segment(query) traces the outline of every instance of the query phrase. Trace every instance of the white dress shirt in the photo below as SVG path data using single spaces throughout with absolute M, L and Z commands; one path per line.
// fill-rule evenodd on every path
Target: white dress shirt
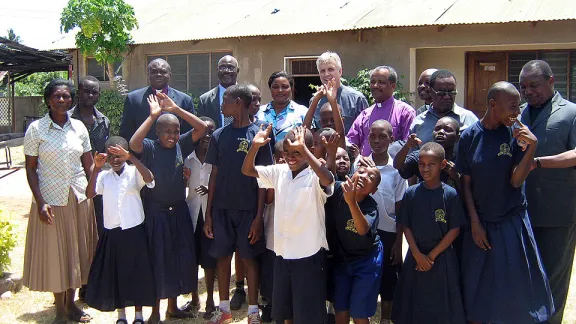
M 266 241 L 266 248 L 269 250 L 274 251 L 274 210 L 275 202 L 271 202 L 273 203 L 265 205 L 263 217 L 264 227 L 264 234 Z
M 207 204 L 208 194 L 202 196 L 196 193 L 195 188 L 201 185 L 208 187 L 209 180 L 212 169 L 212 165 L 207 163 L 201 163 L 197 156 L 196 152 L 192 152 L 186 159 L 184 163 L 185 167 L 191 170 L 190 177 L 188 181 L 188 194 L 186 200 L 188 206 L 194 229 L 196 229 L 200 208 L 202 208 L 203 213 L 202 215 L 204 220 Z
M 146 183 L 140 173 L 135 166 L 125 164 L 123 172 L 119 175 L 112 169 L 100 172 L 97 179 L 96 188 L 97 194 L 103 195 L 103 213 L 104 227 L 107 229 L 113 229 L 119 227 L 124 230 L 140 225 L 144 220 L 144 212 L 140 195 L 140 191 L 145 185 L 149 188 L 153 188 L 155 183 Z
M 334 182 L 325 188 L 320 185 L 319 178 L 310 167 L 303 170 L 293 179 L 292 172 L 287 164 L 265 166 L 255 166 L 259 176 L 258 181 L 260 188 L 275 188 L 274 229 L 274 252 L 285 259 L 301 259 L 314 255 L 322 248 L 328 249 L 326 234 L 324 205 L 328 197 L 333 194 Z
M 378 202 L 379 218 L 378 229 L 388 232 L 396 232 L 396 211 L 395 204 L 403 199 L 404 192 L 408 186 L 407 184 L 407 180 L 403 179 L 398 172 L 393 166 L 393 160 L 389 155 L 387 165 L 381 166 L 375 166 L 379 169 L 381 176 L 381 181 L 378 187 L 377 192 L 370 195 Z M 368 157 L 372 159 L 372 154 Z

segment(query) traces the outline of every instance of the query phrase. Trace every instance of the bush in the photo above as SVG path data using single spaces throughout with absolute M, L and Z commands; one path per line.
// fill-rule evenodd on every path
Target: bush
M 13 250 L 16 244 L 16 235 L 10 222 L 8 218 L 4 212 L 0 208 L 0 276 L 5 271 L 6 271 L 11 262 L 9 253 Z
M 122 116 L 125 98 L 121 93 L 116 90 L 101 90 L 100 98 L 96 106 L 99 111 L 110 119 L 110 135 L 115 136 L 119 135 L 119 128 Z

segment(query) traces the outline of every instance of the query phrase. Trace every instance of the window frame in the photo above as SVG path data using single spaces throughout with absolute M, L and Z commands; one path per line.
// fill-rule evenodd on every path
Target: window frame
M 314 61 L 314 65 L 316 65 L 316 61 L 320 55 L 309 55 L 307 56 L 288 56 L 284 57 L 284 71 L 286 71 L 292 75 L 294 77 L 314 77 L 319 75 L 319 73 L 317 72 L 313 74 L 293 74 L 292 67 L 292 63 L 296 61 Z
M 90 74 L 88 69 L 89 61 L 89 60 L 93 60 L 103 69 L 104 79 L 105 80 L 99 80 L 99 82 L 108 82 L 110 81 L 107 74 L 107 67 L 105 66 L 100 65 L 93 56 L 87 56 L 89 57 L 85 57 L 84 73 L 85 77 L 93 74 Z M 120 61 L 122 62 L 114 62 L 114 64 L 115 64 L 119 63 L 121 68 L 120 69 L 120 74 L 117 75 L 119 76 L 123 76 L 123 72 L 124 66 L 123 68 L 124 61 Z

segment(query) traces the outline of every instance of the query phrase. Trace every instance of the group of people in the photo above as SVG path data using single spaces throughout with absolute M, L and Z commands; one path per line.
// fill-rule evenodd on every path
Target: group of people
M 160 323 L 159 301 L 168 298 L 167 319 L 197 317 L 202 306 L 198 294 L 198 266 L 204 269 L 207 297 L 204 316 L 209 324 L 232 323 L 232 312 L 248 300 L 247 323 L 275 322 L 294 323 L 370 323 L 380 296 L 381 323 L 562 323 L 576 241 L 576 208 L 573 197 L 576 192 L 576 105 L 563 99 L 554 89 L 554 76 L 546 61 L 529 61 L 520 72 L 520 92 L 510 82 L 497 82 L 488 90 L 486 114 L 479 121 L 474 113 L 455 104 L 457 78 L 448 70 L 426 69 L 419 78 L 418 94 L 425 104 L 417 110 L 393 97 L 398 76 L 391 66 L 378 66 L 370 72 L 370 87 L 375 103 L 372 107 L 360 92 L 341 84 L 342 64 L 337 53 L 327 52 L 318 57 L 317 66 L 322 83 L 306 108 L 293 101 L 294 79 L 285 71 L 273 72 L 268 81 L 272 101 L 261 106 L 261 91 L 256 86 L 238 84 L 239 61 L 228 55 L 219 60 L 217 70 L 219 85 L 201 96 L 196 110 L 190 97 L 170 86 L 170 64 L 158 58 L 148 65 L 149 86 L 127 94 L 119 136 L 110 136 L 110 121 L 98 111 L 99 81 L 88 76 L 79 83 L 77 106 L 75 86 L 68 80 L 52 80 L 43 94 L 50 113 L 27 128 L 24 146 L 27 176 L 33 197 L 25 249 L 24 284 L 32 290 L 54 292 L 57 323 L 91 321 L 91 317 L 75 305 L 75 290 L 80 287 L 80 298 L 95 309 L 118 312 L 117 324 L 128 324 L 125 308 L 135 306 L 134 323 L 143 323 L 142 306 L 153 307 L 148 323 Z M 235 253 L 236 289 L 230 299 L 231 262 Z M 191 300 L 179 307 L 176 297 L 191 293 Z M 409 244 L 409 253 L 402 255 L 403 236 Z M 216 278 L 218 282 L 219 304 L 213 300 Z

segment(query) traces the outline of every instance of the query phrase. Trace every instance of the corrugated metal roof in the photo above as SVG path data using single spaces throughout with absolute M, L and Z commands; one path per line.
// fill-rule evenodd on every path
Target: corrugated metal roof
M 128 0 L 134 5 L 140 28 L 132 33 L 135 43 L 140 44 L 241 37 L 298 34 L 374 28 L 468 24 L 523 22 L 576 19 L 576 0 L 367 0 L 331 0 L 325 1 L 303 0 L 219 0 Z M 54 43 L 54 48 L 75 48 L 73 34 Z

